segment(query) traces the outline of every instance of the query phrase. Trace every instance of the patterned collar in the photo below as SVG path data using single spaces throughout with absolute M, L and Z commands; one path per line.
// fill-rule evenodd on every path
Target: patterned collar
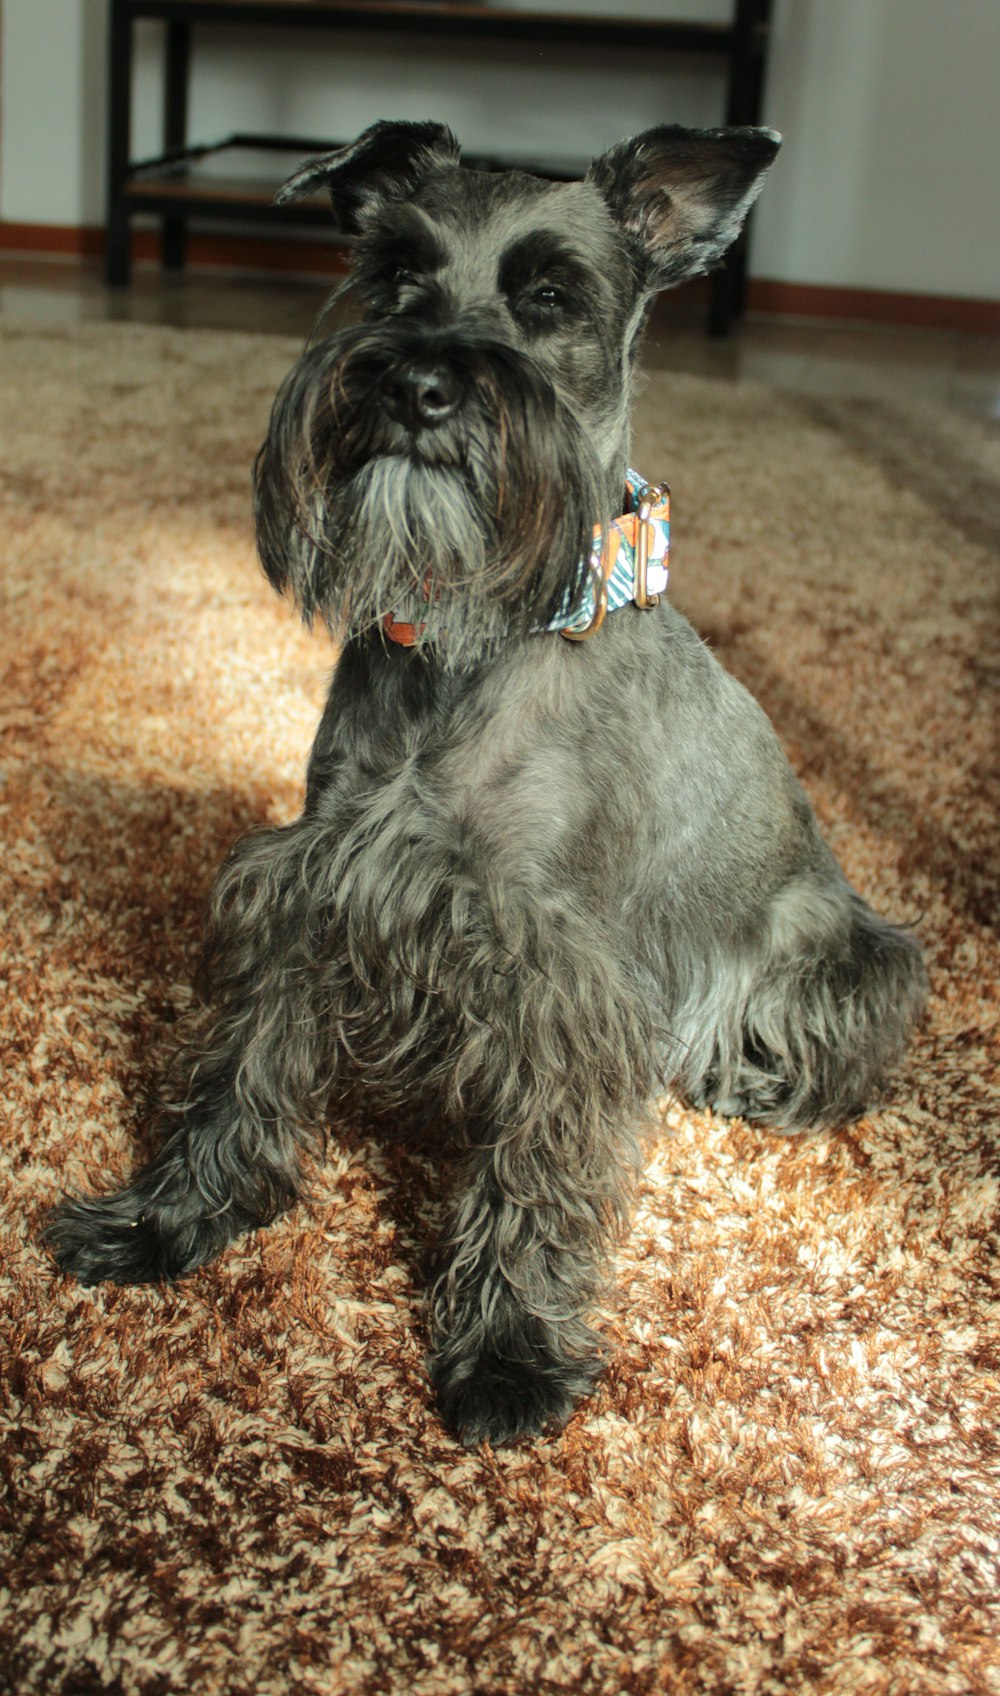
M 666 484 L 649 485 L 636 471 L 627 470 L 625 511 L 611 522 L 606 540 L 597 526 L 589 562 L 590 578 L 584 597 L 570 617 L 563 608 L 545 630 L 557 631 L 569 640 L 584 641 L 598 631 L 606 614 L 632 603 L 645 610 L 654 607 L 667 588 L 670 527 L 670 493 Z
M 670 495 L 666 483 L 649 484 L 631 468 L 626 474 L 625 512 L 611 521 L 607 537 L 595 526 L 589 563 L 590 579 L 582 599 L 571 614 L 564 605 L 549 624 L 537 633 L 556 632 L 573 641 L 585 641 L 599 629 L 607 613 L 631 604 L 646 610 L 655 607 L 667 587 L 670 522 Z M 404 622 L 389 614 L 384 619 L 384 635 L 400 646 L 416 646 L 424 625 Z

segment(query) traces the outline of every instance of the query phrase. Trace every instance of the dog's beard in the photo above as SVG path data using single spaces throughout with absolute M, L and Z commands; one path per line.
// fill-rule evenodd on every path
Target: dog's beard
M 606 480 L 570 410 L 537 367 L 500 343 L 447 343 L 447 356 L 461 371 L 467 395 L 456 416 L 434 429 L 412 433 L 386 416 L 379 394 L 381 375 L 412 349 L 412 328 L 362 325 L 310 350 L 290 375 L 275 401 L 269 434 L 256 463 L 256 521 L 262 563 L 276 588 L 290 587 L 307 621 L 319 614 L 331 628 L 359 632 L 382 623 L 388 615 L 418 624 L 422 641 L 437 640 L 452 659 L 544 624 L 583 592 L 594 524 L 605 519 Z
M 351 560 L 367 562 L 363 573 L 351 573 L 347 622 L 355 631 L 387 617 L 413 625 L 418 641 L 430 642 L 447 633 L 447 649 L 454 657 L 472 645 L 495 645 L 508 625 L 508 616 L 496 601 L 476 593 L 488 570 L 488 544 L 471 507 L 467 480 L 458 470 L 397 456 L 374 458 L 352 478 L 344 527 L 344 550 Z

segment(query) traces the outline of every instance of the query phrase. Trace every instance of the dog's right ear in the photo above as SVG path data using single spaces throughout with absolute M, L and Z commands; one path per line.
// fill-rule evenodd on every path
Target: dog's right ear
M 438 167 L 459 164 L 460 150 L 457 140 L 446 126 L 432 122 L 379 121 L 368 128 L 356 141 L 305 163 L 283 186 L 276 197 L 276 205 L 288 205 L 321 186 L 327 187 L 337 225 L 346 233 L 358 235 L 371 208 L 386 198 L 398 198 L 412 192 L 429 173 Z

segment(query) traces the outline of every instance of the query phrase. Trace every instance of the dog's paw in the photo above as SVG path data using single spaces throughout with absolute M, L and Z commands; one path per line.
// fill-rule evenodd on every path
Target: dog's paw
M 436 1363 L 432 1369 L 432 1380 L 444 1420 L 471 1448 L 488 1439 L 494 1446 L 541 1434 L 546 1429 L 564 1426 L 578 1401 L 590 1392 L 601 1365 L 601 1361 L 538 1365 L 509 1360 L 488 1351 L 472 1359 Z
M 708 1109 L 719 1118 L 740 1119 L 748 1124 L 760 1126 L 780 1135 L 791 1135 L 803 1128 L 796 1120 L 793 1110 L 793 1087 L 779 1077 L 755 1072 L 752 1076 L 740 1075 L 728 1079 L 725 1085 L 716 1076 L 708 1075 L 687 1097 L 695 1109 Z
M 66 1201 L 50 1213 L 43 1229 L 43 1238 L 61 1270 L 87 1285 L 107 1281 L 122 1284 L 160 1282 L 176 1274 L 159 1231 L 135 1208 L 126 1191 L 120 1196 Z
M 697 1108 L 707 1108 L 719 1118 L 738 1119 L 778 1136 L 800 1136 L 861 1118 L 873 1105 L 862 1096 L 843 1105 L 831 1106 L 820 1097 L 816 1099 L 790 1085 L 775 1088 L 769 1085 L 758 1088 L 737 1086 L 723 1092 L 707 1089 L 691 1096 L 691 1105 Z
M 798 1127 L 787 1122 L 784 1116 L 787 1112 L 787 1102 L 773 1100 L 768 1095 L 747 1090 L 743 1092 L 734 1091 L 722 1096 L 717 1096 L 705 1103 L 717 1117 L 743 1120 L 749 1124 L 755 1124 L 780 1134 L 792 1134 Z

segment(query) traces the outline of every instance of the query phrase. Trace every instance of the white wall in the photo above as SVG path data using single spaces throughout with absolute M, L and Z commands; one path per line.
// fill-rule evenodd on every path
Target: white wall
M 1000 298 L 1000 222 L 995 170 L 997 89 L 1000 72 L 1000 0 L 777 0 L 765 120 L 785 133 L 786 144 L 758 210 L 752 272 L 786 281 Z M 352 34 L 336 37 L 229 30 L 199 33 L 191 95 L 191 134 L 205 140 L 239 128 L 346 139 L 378 115 L 444 118 L 468 145 L 586 154 L 657 120 L 709 125 L 721 120 L 723 85 L 718 71 L 676 73 L 634 55 L 543 54 L 516 46 L 456 47 Z M 16 222 L 98 225 L 104 213 L 105 0 L 0 0 L 0 219 Z M 159 27 L 148 23 L 140 31 L 133 146 L 143 152 L 157 152 L 160 96 Z M 626 0 L 620 10 L 633 14 L 726 18 L 729 0 Z M 615 11 L 615 0 L 546 0 L 550 9 Z
M 784 132 L 787 143 L 757 211 L 754 274 L 790 281 L 999 299 L 1000 290 L 1000 155 L 997 132 L 1000 115 L 1000 0 L 777 0 L 766 120 Z

